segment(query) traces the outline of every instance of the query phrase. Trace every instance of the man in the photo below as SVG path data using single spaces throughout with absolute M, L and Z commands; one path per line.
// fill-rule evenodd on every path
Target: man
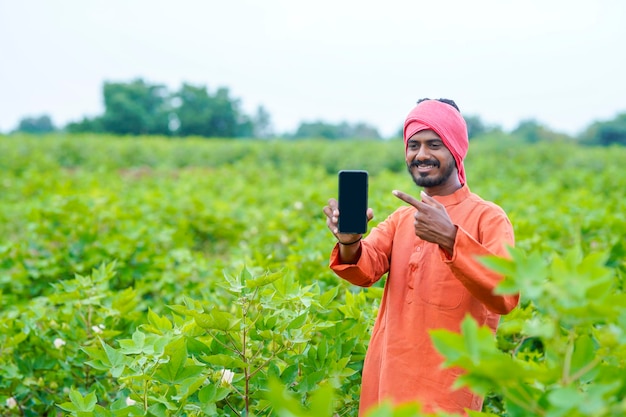
M 419 401 L 427 413 L 439 410 L 464 413 L 466 409 L 481 410 L 483 399 L 467 389 L 453 390 L 452 385 L 459 373 L 455 368 L 442 368 L 443 357 L 436 351 L 429 336 L 429 330 L 441 328 L 459 332 L 462 319 L 469 313 L 481 325 L 488 325 L 495 333 L 500 315 L 509 313 L 518 303 L 518 296 L 503 296 L 494 294 L 494 289 L 503 277 L 482 266 L 476 257 L 491 255 L 507 256 L 507 245 L 514 245 L 513 229 L 505 212 L 495 204 L 484 200 L 470 191 L 466 181 L 463 163 L 469 145 L 466 123 L 452 100 L 422 99 L 407 116 L 404 126 L 404 141 L 407 168 L 415 183 L 422 188 L 421 201 L 401 191 L 392 191 L 395 196 L 410 205 L 400 207 L 362 239 L 361 235 L 338 233 L 339 207 L 333 198 L 324 209 L 328 226 L 338 241 L 331 254 L 330 267 L 339 276 L 357 286 L 369 287 L 388 273 L 383 296 L 364 364 L 359 414 L 363 416 L 370 407 L 388 399 L 396 403 Z M 368 220 L 374 216 L 372 210 L 368 209 Z

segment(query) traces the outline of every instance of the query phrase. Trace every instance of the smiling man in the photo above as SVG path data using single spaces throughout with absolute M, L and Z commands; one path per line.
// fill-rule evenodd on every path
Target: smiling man
M 336 200 L 332 198 L 324 209 L 327 225 L 337 240 L 330 257 L 330 267 L 339 276 L 355 285 L 369 287 L 388 273 L 383 295 L 364 364 L 359 414 L 363 417 L 369 409 L 385 400 L 390 400 L 397 404 L 419 400 L 427 412 L 441 410 L 460 413 L 481 409 L 483 399 L 467 389 L 453 390 L 452 385 L 460 373 L 459 369 L 442 367 L 443 358 L 434 348 L 428 332 L 433 329 L 446 329 L 457 332 L 464 317 L 469 314 L 481 325 L 488 325 L 495 333 L 500 315 L 509 313 L 517 304 L 519 297 L 498 295 L 493 291 L 503 277 L 482 266 L 476 257 L 492 255 L 507 256 L 507 247 L 514 244 L 513 228 L 505 212 L 496 204 L 484 200 L 470 191 L 466 181 L 463 163 L 469 145 L 466 124 L 454 101 L 422 99 L 407 117 L 404 126 L 404 139 L 407 168 L 416 185 L 423 188 L 420 199 L 395 189 L 392 194 L 409 205 L 398 208 L 366 236 L 339 233 L 337 225 L 340 214 Z M 374 216 L 372 210 L 368 209 L 368 220 Z

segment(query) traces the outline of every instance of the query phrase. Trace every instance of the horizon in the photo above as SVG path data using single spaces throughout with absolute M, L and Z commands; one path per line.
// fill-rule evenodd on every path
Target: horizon
M 104 81 L 125 82 L 138 78 L 177 90 L 183 82 L 207 86 L 210 92 L 222 86 L 241 101 L 243 113 L 251 115 L 260 104 L 270 113 L 275 132 L 294 132 L 301 122 L 364 123 L 377 128 L 383 138 L 393 135 L 419 97 L 455 99 L 465 116 L 478 116 L 485 123 L 510 131 L 524 120 L 535 120 L 553 131 L 575 136 L 595 121 L 609 120 L 626 111 L 626 54 L 619 53 L 626 29 L 621 20 L 626 14 L 626 4 L 616 0 L 605 0 L 583 5 L 560 0 L 548 3 L 533 0 L 520 4 L 490 0 L 476 5 L 454 0 L 433 4 L 396 0 L 385 3 L 322 0 L 313 5 L 274 0 L 258 3 L 248 0 L 230 2 L 182 0 L 174 5 L 168 1 L 98 2 L 28 0 L 0 4 L 0 39 L 6 40 L 0 56 L 6 64 L 0 67 L 0 132 L 13 131 L 22 118 L 48 114 L 57 127 L 104 112 L 101 91 Z

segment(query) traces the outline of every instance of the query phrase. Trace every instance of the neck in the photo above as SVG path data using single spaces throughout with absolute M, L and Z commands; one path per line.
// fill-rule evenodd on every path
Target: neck
M 430 196 L 443 196 L 452 194 L 458 190 L 463 186 L 458 179 L 457 177 L 456 180 L 449 183 L 438 185 L 440 186 L 428 187 L 424 187 L 424 191 Z

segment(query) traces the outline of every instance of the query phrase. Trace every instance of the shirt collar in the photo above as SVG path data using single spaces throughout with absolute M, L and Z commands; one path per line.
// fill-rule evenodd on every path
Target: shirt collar
M 470 196 L 471 192 L 467 184 L 465 184 L 453 193 L 448 195 L 442 196 L 433 196 L 433 198 L 442 204 L 447 207 L 455 205 L 460 203 L 468 197 Z

